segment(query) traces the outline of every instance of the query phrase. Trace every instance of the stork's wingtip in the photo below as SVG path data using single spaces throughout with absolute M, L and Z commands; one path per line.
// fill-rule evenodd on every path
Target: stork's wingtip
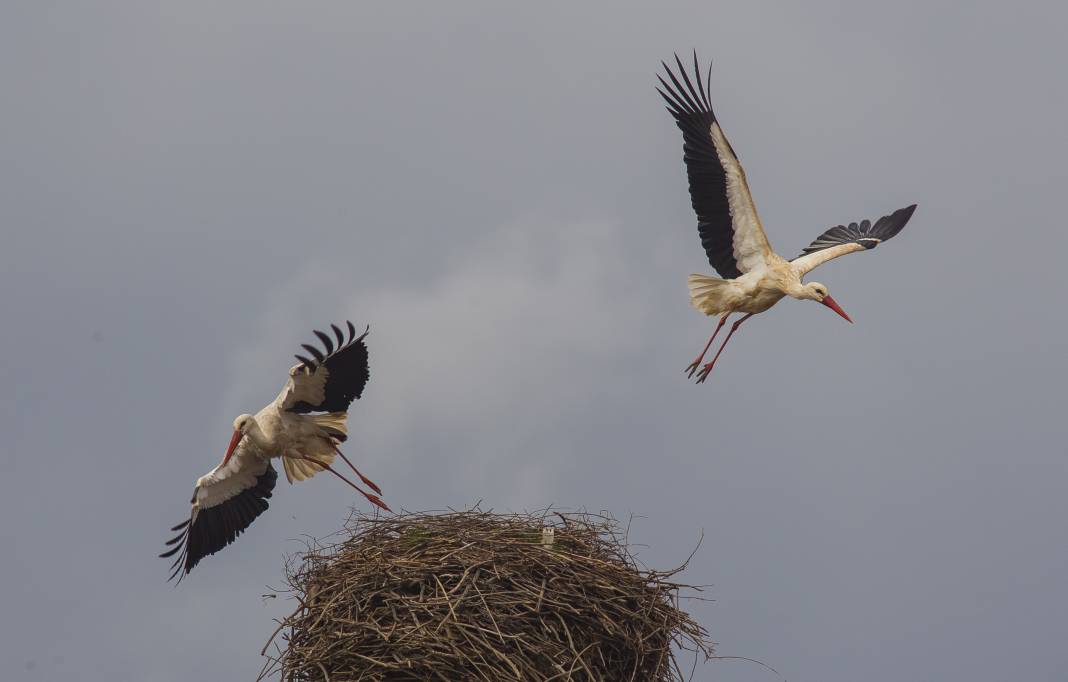
M 903 228 L 910 220 L 917 207 L 917 204 L 912 204 L 898 211 L 897 213 L 900 218 L 900 223 Z

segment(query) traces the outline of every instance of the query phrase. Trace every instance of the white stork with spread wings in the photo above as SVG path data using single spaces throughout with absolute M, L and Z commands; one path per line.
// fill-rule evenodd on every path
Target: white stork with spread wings
M 357 490 L 375 505 L 388 511 L 388 507 L 376 494 L 368 493 L 332 468 L 335 455 L 340 455 L 365 484 L 381 495 L 379 487 L 360 473 L 338 449 L 338 445 L 347 439 L 347 411 L 352 401 L 359 398 L 369 377 L 366 331 L 357 338 L 354 324 L 347 322 L 348 339 L 337 325 L 331 325 L 336 341 L 320 330 L 314 332 L 325 348 L 325 354 L 313 345 L 301 344 L 312 357 L 296 356 L 300 363 L 290 369 L 286 384 L 275 400 L 254 415 L 244 414 L 235 419 L 233 435 L 221 463 L 210 472 L 197 480 L 190 517 L 172 529 L 179 534 L 166 543 L 172 548 L 159 556 L 166 558 L 178 554 L 171 568 L 180 581 L 204 557 L 215 553 L 235 540 L 267 507 L 278 477 L 270 459 L 280 458 L 289 483 L 306 479 L 323 470 L 330 471 Z
M 698 218 L 698 232 L 710 263 L 723 279 L 692 273 L 688 281 L 692 306 L 709 316 L 720 315 L 718 325 L 699 357 L 685 371 L 693 378 L 714 339 L 732 313 L 746 313 L 732 327 L 712 361 L 702 366 L 696 383 L 704 383 L 727 342 L 742 323 L 752 315 L 766 311 L 785 296 L 823 303 L 848 321 L 853 322 L 819 282 L 802 283 L 803 277 L 817 266 L 845 254 L 871 249 L 899 233 L 914 213 L 915 204 L 899 210 L 872 223 L 868 220 L 828 229 L 791 262 L 780 257 L 771 248 L 751 196 L 744 171 L 719 124 L 710 103 L 710 88 L 703 82 L 695 52 L 693 81 L 676 54 L 679 77 L 662 61 L 671 85 L 658 75 L 663 90 L 657 88 L 683 133 L 684 155 L 692 204 Z

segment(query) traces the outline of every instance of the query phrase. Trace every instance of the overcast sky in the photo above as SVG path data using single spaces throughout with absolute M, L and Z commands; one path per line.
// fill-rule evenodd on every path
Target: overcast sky
M 370 323 L 371 383 L 353 410 L 349 450 L 396 508 L 416 510 L 473 505 L 512 511 L 555 505 L 638 515 L 630 533 L 650 567 L 674 567 L 706 536 L 684 579 L 713 586 L 693 609 L 725 654 L 760 658 L 793 682 L 1068 679 L 1068 493 L 1064 284 L 1068 12 L 1052 3 L 825 2 L 577 3 L 326 3 L 304 2 L 61 3 L 7 1 L 0 12 L 0 547 L 0 663 L 6 680 L 249 680 L 261 669 L 260 648 L 290 603 L 260 597 L 280 586 L 284 555 L 338 528 L 356 497 L 338 481 L 279 484 L 269 513 L 175 589 L 158 554 L 169 527 L 186 516 L 193 481 L 220 460 L 235 416 L 272 400 L 299 345 L 332 320 Z M 715 324 L 689 307 L 685 276 L 708 271 L 689 204 L 678 132 L 653 88 L 659 60 L 694 49 L 713 62 L 712 102 L 745 167 L 772 244 L 788 258 L 829 226 L 920 204 L 907 229 L 875 252 L 840 259 L 815 273 L 857 323 L 851 326 L 818 304 L 788 300 L 742 327 L 706 385 L 695 387 L 682 374 Z M 774 680 L 758 665 L 723 661 L 699 667 L 696 680 Z

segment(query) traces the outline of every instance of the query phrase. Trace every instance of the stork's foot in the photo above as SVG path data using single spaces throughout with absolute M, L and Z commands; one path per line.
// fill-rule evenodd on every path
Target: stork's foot
M 697 379 L 696 382 L 698 384 L 704 383 L 708 377 L 715 363 L 707 363 L 702 367 Z
M 362 495 L 373 504 L 386 511 L 393 512 L 376 494 L 369 493 L 358 486 L 324 462 L 306 455 L 293 455 L 294 457 L 312 462 L 321 468 L 332 473 L 350 486 Z M 367 481 L 361 474 L 361 479 Z
M 335 444 L 334 449 L 335 451 L 357 475 L 364 483 L 374 490 L 379 496 L 383 493 L 379 486 L 362 474 L 340 450 L 339 450 Z
M 393 513 L 390 507 L 376 495 L 369 493 L 363 493 L 366 498 L 373 504 L 386 511 Z
M 687 375 L 688 378 L 692 378 L 697 371 L 700 366 L 703 356 L 696 360 L 683 370 Z
M 710 362 L 703 366 L 698 376 L 696 383 L 700 384 L 705 382 L 709 374 L 731 338 L 743 322 L 751 317 L 755 313 L 748 313 L 745 316 L 734 322 L 728 334 L 716 354 Z M 721 326 L 726 317 L 726 315 L 721 321 Z
M 706 355 L 712 343 L 727 320 L 731 313 L 728 312 L 722 315 L 713 333 L 698 358 L 683 371 L 687 374 L 688 378 L 692 378 Z M 710 368 L 710 365 L 706 365 L 704 371 L 704 375 L 707 376 L 707 372 Z M 700 378 L 697 383 L 703 382 L 704 378 Z
M 371 480 L 366 477 L 360 472 L 353 467 L 354 470 L 357 474 L 361 481 L 367 485 L 372 489 L 378 494 L 381 495 L 382 491 L 380 487 Z

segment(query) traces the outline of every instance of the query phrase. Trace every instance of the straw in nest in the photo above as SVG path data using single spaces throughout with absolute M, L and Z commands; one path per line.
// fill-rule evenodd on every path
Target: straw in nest
M 679 608 L 680 591 L 698 590 L 671 580 L 685 565 L 663 573 L 640 568 L 617 524 L 608 517 L 584 514 L 500 514 L 478 511 L 412 514 L 383 518 L 353 517 L 339 542 L 309 548 L 287 572 L 288 583 L 301 605 L 280 624 L 285 644 L 268 660 L 260 679 L 277 675 L 288 682 L 315 680 L 517 680 L 662 681 L 686 679 L 674 656 L 682 649 L 709 659 L 713 649 L 704 629 Z

